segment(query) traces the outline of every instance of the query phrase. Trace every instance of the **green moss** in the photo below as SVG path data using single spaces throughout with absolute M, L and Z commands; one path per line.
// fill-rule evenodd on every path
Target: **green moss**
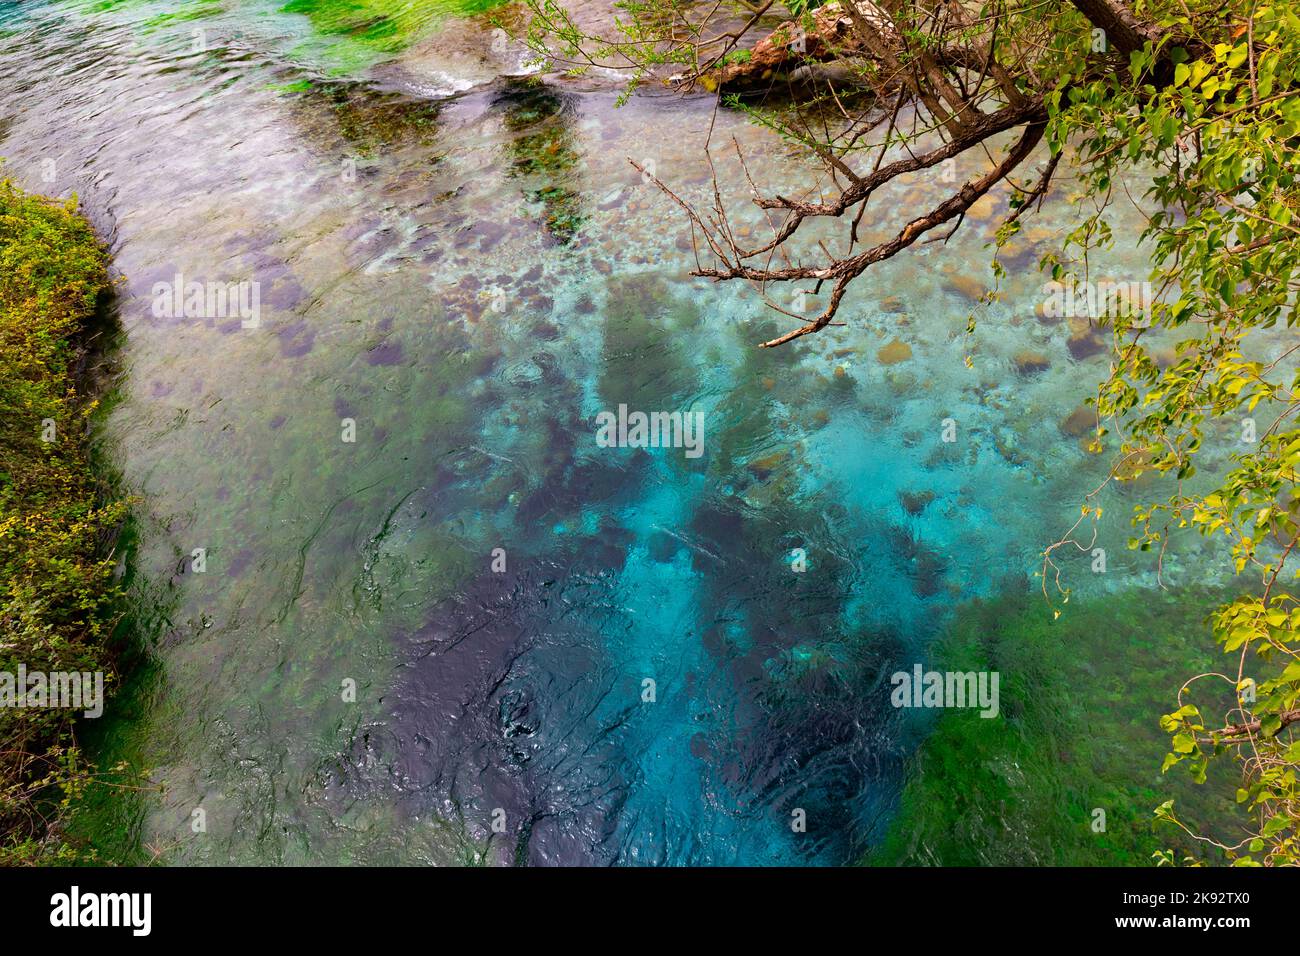
M 332 113 L 340 133 L 357 154 L 368 157 L 390 149 L 407 146 L 418 146 L 432 151 L 437 144 L 441 106 L 437 103 L 388 92 L 380 92 L 363 83 L 320 80 L 315 82 L 304 80 L 292 85 L 292 91 L 300 95 L 304 104 L 315 116 L 326 110 Z M 431 151 L 429 163 L 439 163 L 442 157 Z
M 14 673 L 21 663 L 30 671 L 103 671 L 111 681 L 111 665 L 107 647 L 115 596 L 111 562 L 102 557 L 102 545 L 122 516 L 123 504 L 104 505 L 91 467 L 85 424 L 95 405 L 79 396 L 74 386 L 79 340 L 109 284 L 106 255 L 87 222 L 76 213 L 75 202 L 59 203 L 24 194 L 4 179 L 0 183 L 0 671 Z M 6 745 L 0 759 L 0 863 L 66 857 L 70 850 L 45 825 L 55 800 L 70 798 L 88 779 L 73 737 L 72 713 L 66 710 L 0 707 L 0 737 Z
M 580 194 L 572 190 L 561 187 L 550 186 L 530 193 L 529 198 L 542 204 L 545 210 L 543 224 L 552 237 L 562 244 L 569 242 L 586 219 L 582 212 L 582 198 Z
M 272 84 L 266 88 L 271 91 L 289 94 L 298 93 L 306 93 L 310 92 L 314 89 L 314 85 L 312 81 L 308 79 L 304 79 L 293 82 L 284 84 Z
M 501 0 L 412 0 L 398 5 L 387 0 L 292 0 L 283 7 L 283 12 L 306 15 L 319 33 L 352 39 L 385 53 L 399 52 L 441 20 L 455 16 L 467 16 L 486 11 L 497 5 Z
M 1158 593 L 1134 592 L 1069 606 L 1058 620 L 1034 597 L 977 604 L 965 610 L 936 648 L 930 666 L 939 670 L 996 670 L 1000 676 L 1001 717 L 986 720 L 971 710 L 945 710 L 918 751 L 895 821 L 882 844 L 864 862 L 873 865 L 1152 865 L 1151 853 L 1172 846 L 1203 857 L 1203 853 L 1168 826 L 1153 830 L 1153 808 L 1171 797 L 1197 820 L 1231 820 L 1235 782 L 1225 777 L 1195 786 L 1184 772 L 1159 773 L 1168 741 L 1158 724 L 1159 715 L 1171 709 L 1180 684 L 1218 662 L 1203 619 L 1217 599 L 1205 592 Z M 1105 831 L 1094 830 L 1096 809 L 1105 811 Z
M 163 26 L 170 23 L 191 21 L 202 19 L 222 13 L 225 5 L 219 0 L 193 0 L 174 11 L 168 13 L 160 14 L 145 21 L 145 25 L 151 27 Z
M 582 194 L 575 187 L 575 173 L 581 162 L 572 126 L 573 110 L 566 108 L 566 100 L 536 79 L 511 80 L 495 104 L 502 108 L 504 126 L 509 133 L 510 173 L 511 177 L 545 182 L 542 187 L 525 191 L 527 199 L 543 206 L 543 222 L 548 232 L 561 244 L 569 242 L 586 219 Z

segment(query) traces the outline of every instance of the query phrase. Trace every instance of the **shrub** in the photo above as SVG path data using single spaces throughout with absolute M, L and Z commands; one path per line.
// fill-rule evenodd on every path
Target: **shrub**
M 117 595 L 106 547 L 123 514 L 123 502 L 105 502 L 91 465 L 86 432 L 95 403 L 78 394 L 75 384 L 81 362 L 83 333 L 110 285 L 106 253 L 72 199 L 64 204 L 24 193 L 7 180 L 0 180 L 0 671 L 14 674 L 21 663 L 30 671 L 104 671 L 106 684 L 113 679 L 108 646 Z M 58 813 L 90 779 L 75 742 L 73 710 L 0 707 L 0 864 L 65 859 L 75 853 L 58 837 Z

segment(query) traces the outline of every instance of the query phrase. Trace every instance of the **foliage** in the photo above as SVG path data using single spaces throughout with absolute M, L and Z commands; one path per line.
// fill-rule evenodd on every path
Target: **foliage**
M 1116 350 L 1113 372 L 1099 390 L 1100 436 L 1113 429 L 1122 437 L 1123 478 L 1151 470 L 1177 475 L 1180 488 L 1169 500 L 1136 508 L 1132 547 L 1160 551 L 1171 528 L 1189 527 L 1229 540 L 1236 573 L 1251 573 L 1260 584 L 1218 609 L 1211 621 L 1215 638 L 1233 659 L 1226 672 L 1191 675 L 1178 693 L 1178 708 L 1162 720 L 1173 742 L 1164 767 L 1185 764 L 1199 781 L 1212 760 L 1232 754 L 1241 762 L 1245 780 L 1239 797 L 1254 819 L 1253 835 L 1228 850 L 1237 865 L 1300 863 L 1300 797 L 1295 778 L 1300 748 L 1287 726 L 1300 716 L 1300 609 L 1283 568 L 1298 538 L 1300 439 L 1294 418 L 1300 397 L 1295 345 L 1262 343 L 1256 331 L 1294 326 L 1300 232 L 1294 217 L 1300 206 L 1294 152 L 1300 137 L 1300 96 L 1296 95 L 1300 18 L 1288 5 L 1151 4 L 1162 39 L 1130 55 L 1129 72 L 1086 82 L 1065 74 L 1051 97 L 1053 143 L 1075 145 L 1077 166 L 1098 206 L 1068 240 L 1083 255 L 1109 240 L 1106 211 L 1116 183 L 1129 168 L 1155 169 L 1148 195 L 1153 207 L 1143 239 L 1152 252 L 1154 298 L 1150 312 L 1111 316 Z M 1194 494 L 1184 483 L 1195 475 L 1204 449 L 1227 442 L 1233 449 L 1233 466 L 1206 491 Z M 1237 691 L 1239 700 L 1220 716 L 1203 716 L 1195 701 L 1215 692 L 1201 685 L 1212 680 Z M 1176 360 L 1162 369 L 1149 341 L 1163 330 L 1179 337 Z M 1174 67 L 1170 83 L 1156 87 L 1152 80 L 1165 53 Z M 1178 820 L 1172 805 L 1163 805 L 1159 815 Z M 1065 267 L 1053 258 L 1048 264 L 1060 277 Z
M 613 36 L 592 36 L 581 27 L 567 8 L 557 0 L 526 0 L 531 17 L 524 40 L 537 57 L 534 62 L 563 68 L 569 76 L 582 76 L 595 67 L 624 71 L 627 76 L 627 87 L 620 103 L 659 69 L 666 66 L 690 68 L 698 65 L 697 48 L 689 41 L 701 39 L 700 27 L 686 15 L 691 5 L 681 0 L 646 2 L 639 0 L 621 0 L 613 5 L 616 11 Z M 683 31 L 683 43 L 665 43 L 665 39 L 675 29 Z
M 122 516 L 122 503 L 103 504 L 93 475 L 85 435 L 94 404 L 78 395 L 73 385 L 80 352 L 75 345 L 109 285 L 105 255 L 87 222 L 76 213 L 75 202 L 59 203 L 24 194 L 4 179 L 0 183 L 0 671 L 14 674 L 21 663 L 30 671 L 112 672 L 107 645 L 113 621 L 112 561 L 102 557 L 102 545 Z M 66 710 L 2 707 L 0 717 L 0 863 L 67 859 L 72 852 L 48 827 L 62 807 L 78 795 L 91 777 L 76 745 L 71 714 Z
M 804 13 L 809 12 L 822 6 L 824 0 L 787 0 L 785 5 L 791 14 L 795 17 L 801 17 Z

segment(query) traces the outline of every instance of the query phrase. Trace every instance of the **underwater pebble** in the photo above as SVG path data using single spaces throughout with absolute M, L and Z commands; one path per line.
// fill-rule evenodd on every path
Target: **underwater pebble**
M 912 350 L 909 344 L 896 338 L 892 341 L 877 351 L 877 360 L 884 365 L 891 365 L 909 360 L 912 356 Z

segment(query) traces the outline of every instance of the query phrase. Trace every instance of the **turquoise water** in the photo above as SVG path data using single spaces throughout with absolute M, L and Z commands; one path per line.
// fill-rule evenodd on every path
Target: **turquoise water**
M 161 789 L 88 807 L 80 826 L 108 858 L 189 863 L 427 862 L 836 864 L 856 860 L 887 828 L 915 739 L 888 703 L 888 674 L 917 662 L 963 600 L 1033 586 L 1041 550 L 1074 523 L 1080 498 L 1105 475 L 1068 419 L 1106 370 L 1099 339 L 1085 327 L 1036 317 L 1042 282 L 1031 264 L 1078 215 L 1064 200 L 1046 210 L 1013 258 L 1001 301 L 980 306 L 998 204 L 983 204 L 952 243 L 916 249 L 858 282 L 841 315 L 846 325 L 777 352 L 754 347 L 787 327 L 750 289 L 694 281 L 686 222 L 627 162 L 653 160 L 658 177 L 697 200 L 710 193 L 703 148 L 713 102 L 647 93 L 618 108 L 615 79 L 538 82 L 484 17 L 426 21 L 396 49 L 376 49 L 273 4 L 134 2 L 7 5 L 0 23 L 0 156 L 24 187 L 81 198 L 121 270 L 118 344 L 103 372 L 117 389 L 101 438 L 139 507 L 125 553 L 135 636 L 149 653 L 94 739 L 102 761 L 131 760 Z M 618 408 L 704 413 L 704 453 L 598 446 L 595 416 Z M 180 274 L 199 281 L 260 283 L 261 323 L 154 315 L 153 286 Z M 1087 554 L 1067 561 L 1079 593 L 1156 586 L 1154 565 L 1126 551 L 1128 496 L 1106 491 L 1108 573 L 1090 575 Z M 736 114 L 720 113 L 715 142 L 738 141 L 761 184 L 811 176 L 809 159 Z M 881 213 L 914 210 L 950 186 L 917 178 L 880 196 Z M 1143 259 L 1125 247 L 1105 267 L 1122 280 L 1146 278 Z M 1196 542 L 1165 559 L 1166 580 L 1195 577 Z M 733 201 L 748 193 L 738 166 L 721 160 L 722 190 Z

